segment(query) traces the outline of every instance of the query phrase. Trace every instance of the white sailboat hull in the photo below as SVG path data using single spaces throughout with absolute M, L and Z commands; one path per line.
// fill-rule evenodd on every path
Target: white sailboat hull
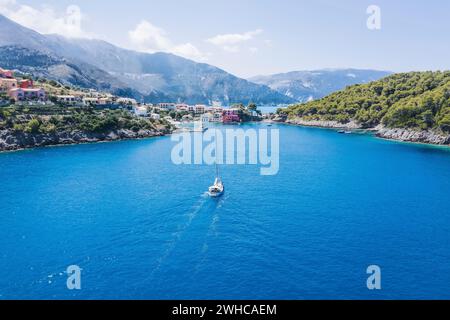
M 223 195 L 225 191 L 224 185 L 223 184 L 219 178 L 216 178 L 216 180 L 214 184 L 209 188 L 208 193 L 210 197 L 219 197 Z
M 209 191 L 208 194 L 210 197 L 215 198 L 221 197 L 224 194 L 225 190 L 223 187 L 222 191 L 216 192 Z

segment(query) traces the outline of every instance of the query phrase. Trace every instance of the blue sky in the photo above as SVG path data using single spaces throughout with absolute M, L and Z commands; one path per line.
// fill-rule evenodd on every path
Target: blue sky
M 0 0 L 0 12 L 21 23 L 43 33 L 60 33 L 71 36 L 100 38 L 124 47 L 147 52 L 165 51 L 215 65 L 242 77 L 298 70 L 307 70 L 323 68 L 369 68 L 398 71 L 450 69 L 450 37 L 449 2 L 438 0 L 417 1 L 357 0 L 332 1 L 328 0 L 185 0 L 146 1 L 140 0 L 114 1 L 100 0 Z M 366 22 L 369 17 L 366 11 L 369 5 L 377 5 L 381 10 L 381 30 L 368 30 Z

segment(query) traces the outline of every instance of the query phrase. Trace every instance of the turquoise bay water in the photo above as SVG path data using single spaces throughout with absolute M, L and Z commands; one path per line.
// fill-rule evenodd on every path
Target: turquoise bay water
M 227 166 L 222 170 L 227 194 L 220 200 L 209 199 L 203 194 L 214 178 L 214 169 L 207 166 L 176 166 L 169 160 L 173 144 L 168 137 L 145 140 L 49 148 L 0 154 L 0 299 L 22 298 L 31 299 L 272 299 L 367 299 L 414 298 L 427 299 L 450 298 L 450 154 L 449 149 L 384 141 L 367 135 L 340 135 L 331 130 L 282 126 L 272 127 L 280 129 L 280 173 L 275 176 L 259 176 L 259 166 Z M 66 287 L 66 268 L 73 263 L 82 267 L 82 291 L 69 291 Z M 366 268 L 374 263 L 382 268 L 382 290 L 375 292 L 366 289 Z M 248 129 L 265 125 L 248 125 Z

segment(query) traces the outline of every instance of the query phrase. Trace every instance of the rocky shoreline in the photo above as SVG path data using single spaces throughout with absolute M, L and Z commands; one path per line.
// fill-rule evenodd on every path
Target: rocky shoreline
M 363 129 L 368 131 L 372 131 L 379 138 L 408 142 L 429 144 L 446 146 L 450 146 L 450 134 L 447 134 L 430 130 L 424 130 L 420 131 L 401 128 L 386 128 L 381 125 L 371 128 L 365 128 L 353 121 L 343 124 L 336 121 L 324 121 L 316 120 L 310 121 L 298 118 L 290 119 L 284 119 L 279 117 L 271 120 L 276 122 L 280 122 L 288 124 L 303 126 L 337 129 L 355 130 L 359 130 Z
M 445 145 L 450 146 L 450 135 L 444 135 L 444 134 L 431 131 L 416 131 L 408 129 L 396 128 L 379 128 L 376 132 L 376 136 L 381 138 L 388 139 L 397 140 L 407 142 L 422 143 L 438 145 Z
M 104 142 L 131 139 L 136 139 L 163 136 L 172 132 L 169 130 L 140 130 L 136 132 L 131 130 L 123 129 L 118 130 L 105 133 L 93 133 L 74 130 L 75 131 L 67 131 L 43 134 L 43 133 L 36 134 L 21 132 L 16 132 L 12 130 L 0 130 L 0 151 L 12 151 L 32 148 L 48 146 L 67 145 L 89 143 Z
M 284 122 L 286 123 L 296 125 L 327 128 L 344 129 L 363 129 L 360 125 L 353 121 L 345 124 L 340 123 L 336 121 L 326 121 L 316 120 L 308 121 L 301 119 L 297 118 L 295 119 L 288 119 Z

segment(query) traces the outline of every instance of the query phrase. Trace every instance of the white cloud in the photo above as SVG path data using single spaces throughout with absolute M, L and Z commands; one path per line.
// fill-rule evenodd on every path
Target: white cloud
M 79 7 L 74 5 L 68 6 L 64 13 L 56 12 L 51 6 L 41 6 L 39 9 L 28 5 L 19 4 L 16 0 L 0 0 L 0 13 L 12 20 L 24 26 L 44 34 L 59 34 L 68 37 L 81 38 L 92 37 L 82 29 L 81 24 L 84 17 Z
M 236 53 L 240 51 L 239 45 L 245 42 L 249 41 L 253 39 L 264 31 L 261 29 L 256 30 L 247 32 L 239 34 L 225 34 L 217 35 L 213 37 L 206 40 L 208 42 L 219 47 L 228 52 Z
M 192 44 L 190 43 L 187 43 L 176 46 L 172 50 L 173 53 L 181 56 L 201 60 L 205 60 L 206 56 L 196 47 Z
M 129 38 L 136 50 L 150 53 L 159 52 L 170 52 L 190 59 L 201 60 L 206 60 L 206 55 L 201 52 L 198 48 L 191 43 L 177 44 L 172 43 L 164 29 L 158 27 L 145 20 L 143 20 L 138 24 L 134 30 L 129 31 Z
M 137 25 L 135 29 L 129 32 L 129 37 L 131 41 L 136 47 L 138 49 L 142 51 L 163 51 L 167 50 L 172 46 L 170 40 L 168 39 L 164 30 L 153 25 L 149 22 L 144 20 Z
M 218 35 L 207 40 L 209 42 L 212 44 L 219 46 L 234 45 L 243 42 L 248 41 L 252 39 L 263 32 L 264 31 L 260 29 L 256 29 L 258 30 L 246 32 L 241 34 L 226 34 Z

